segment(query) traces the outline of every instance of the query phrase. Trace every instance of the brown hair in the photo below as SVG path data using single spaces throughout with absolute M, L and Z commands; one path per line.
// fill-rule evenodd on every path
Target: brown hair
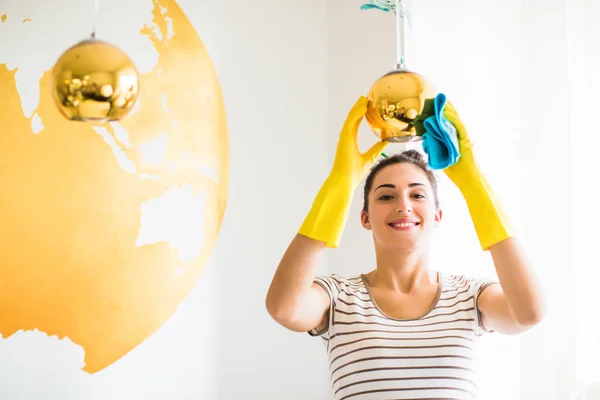
M 428 168 L 426 163 L 422 154 L 416 150 L 409 150 L 381 160 L 373 166 L 365 180 L 364 189 L 364 196 L 363 211 L 368 212 L 368 196 L 372 187 L 374 179 L 378 172 L 388 166 L 403 163 L 408 163 L 416 166 L 422 170 L 426 175 L 430 183 L 433 190 L 436 207 L 439 207 L 439 201 L 437 191 L 437 182 L 434 172 Z

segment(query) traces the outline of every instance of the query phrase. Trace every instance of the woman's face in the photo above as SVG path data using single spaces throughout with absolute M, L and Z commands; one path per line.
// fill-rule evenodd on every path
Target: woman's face
M 420 168 L 409 163 L 392 164 L 384 168 L 375 176 L 372 187 L 369 194 L 368 211 L 361 214 L 361 222 L 366 229 L 372 230 L 376 244 L 381 247 L 391 247 L 401 250 L 409 251 L 428 244 L 434 229 L 441 221 L 442 211 L 437 208 L 435 195 L 427 176 Z

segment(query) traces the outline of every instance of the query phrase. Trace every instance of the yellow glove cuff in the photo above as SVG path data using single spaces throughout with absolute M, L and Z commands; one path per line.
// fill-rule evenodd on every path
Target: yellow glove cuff
M 339 246 L 348 215 L 352 200 L 355 187 L 351 179 L 333 174 L 326 179 L 314 201 L 311 209 L 305 219 L 298 233 L 318 241 L 325 242 L 326 246 L 331 248 L 335 248 Z
M 473 179 L 460 185 L 459 188 L 465 199 L 481 246 L 484 251 L 488 250 L 491 246 L 513 236 L 514 234 L 510 223 L 501 206 L 484 176 L 480 175 Z

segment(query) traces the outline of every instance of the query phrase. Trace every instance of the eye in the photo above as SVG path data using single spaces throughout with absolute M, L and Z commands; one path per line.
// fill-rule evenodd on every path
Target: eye
M 384 200 L 382 201 L 391 200 L 393 197 L 391 195 L 383 195 L 379 197 L 379 200 Z
M 420 194 L 415 194 L 411 197 L 418 199 L 425 199 L 426 197 L 424 195 Z

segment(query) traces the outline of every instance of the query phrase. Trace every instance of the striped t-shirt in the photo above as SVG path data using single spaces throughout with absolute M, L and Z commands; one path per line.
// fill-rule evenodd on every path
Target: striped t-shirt
M 476 339 L 488 330 L 483 326 L 477 304 L 478 295 L 493 282 L 438 273 L 439 287 L 434 307 L 425 315 L 417 319 L 399 320 L 386 316 L 375 303 L 364 274 L 347 280 L 335 274 L 328 276 L 319 276 L 314 280 L 329 293 L 331 304 L 327 326 L 321 331 L 312 330 L 308 334 L 322 337 L 327 348 L 332 386 L 335 400 L 388 399 L 476 399 L 476 380 L 474 346 Z

